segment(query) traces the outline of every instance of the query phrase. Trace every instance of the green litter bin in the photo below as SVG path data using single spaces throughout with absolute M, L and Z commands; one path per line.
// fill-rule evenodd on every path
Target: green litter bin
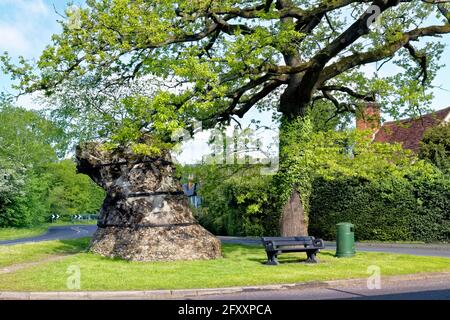
M 351 257 L 355 255 L 354 234 L 354 225 L 350 223 L 339 223 L 337 224 L 336 253 L 336 257 Z

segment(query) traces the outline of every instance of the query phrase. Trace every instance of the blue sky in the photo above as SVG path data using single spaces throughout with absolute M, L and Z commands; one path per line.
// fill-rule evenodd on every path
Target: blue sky
M 27 57 L 37 57 L 44 47 L 50 42 L 50 38 L 52 34 L 58 32 L 59 28 L 56 20 L 62 18 L 57 15 L 55 9 L 59 12 L 64 12 L 67 1 L 63 0 L 0 0 L 0 49 L 3 53 L 6 49 L 12 56 L 23 55 Z
M 57 21 L 62 19 L 57 12 L 63 13 L 65 8 L 69 1 L 65 0 L 0 0 L 0 52 L 8 51 L 12 57 L 16 57 L 20 55 L 30 59 L 36 59 L 48 43 L 50 43 L 51 35 L 59 32 L 59 26 Z M 447 45 L 441 62 L 447 66 L 440 70 L 439 74 L 435 81 L 434 86 L 444 88 L 434 90 L 435 98 L 432 104 L 432 108 L 436 110 L 444 108 L 450 105 L 450 34 L 440 40 Z M 266 124 L 270 124 L 270 115 L 251 112 L 246 117 L 244 124 L 249 122 L 250 119 L 255 118 L 262 121 Z M 6 76 L 0 73 L 0 91 L 5 91 L 10 92 L 10 81 Z M 23 97 L 18 103 L 25 107 L 34 108 L 38 107 L 32 101 L 31 97 Z M 71 2 L 78 6 L 84 0 L 76 0 Z M 374 66 L 368 66 L 367 71 L 374 71 Z M 395 72 L 394 69 L 389 70 L 390 66 L 386 72 Z
M 68 1 L 64 0 L 0 0 L 0 52 L 8 51 L 13 58 L 21 55 L 29 59 L 36 59 L 45 47 L 50 42 L 52 34 L 57 33 L 60 29 L 57 20 L 62 19 L 56 12 L 63 12 Z M 0 73 L 0 91 L 5 91 L 10 92 L 10 82 L 8 77 Z M 23 98 L 21 104 L 25 107 L 30 107 L 31 102 L 29 98 Z

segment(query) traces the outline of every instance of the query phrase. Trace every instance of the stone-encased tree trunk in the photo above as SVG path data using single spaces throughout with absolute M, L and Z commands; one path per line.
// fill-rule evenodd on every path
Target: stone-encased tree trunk
M 146 261 L 168 261 L 179 260 L 212 259 L 221 257 L 220 241 L 198 223 L 193 216 L 188 204 L 187 197 L 183 194 L 180 182 L 174 177 L 175 171 L 169 151 L 163 151 L 159 157 L 152 157 L 134 154 L 130 148 L 123 148 L 112 151 L 105 148 L 101 144 L 93 143 L 87 143 L 77 147 L 76 153 L 77 167 L 79 173 L 87 174 L 99 185 L 106 190 L 107 195 L 100 212 L 98 223 L 98 228 L 93 237 L 90 250 L 101 255 L 109 257 L 118 257 L 129 260 Z

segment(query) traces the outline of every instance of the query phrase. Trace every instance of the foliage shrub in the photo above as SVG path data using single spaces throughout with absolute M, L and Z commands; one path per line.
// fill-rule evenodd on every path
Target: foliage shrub
M 180 167 L 179 169 L 183 177 L 193 173 L 200 185 L 199 194 L 202 199 L 202 207 L 194 209 L 195 216 L 203 226 L 215 234 L 220 235 L 260 236 L 272 233 L 277 230 L 278 220 L 269 209 L 274 199 L 271 189 L 271 176 L 260 176 L 258 168 L 248 168 L 238 165 L 226 167 L 211 165 L 202 166 Z
M 0 227 L 26 227 L 38 225 L 44 222 L 47 222 L 52 214 L 57 214 L 63 219 L 70 220 L 70 216 L 74 214 L 94 214 L 98 213 L 103 201 L 105 195 L 103 190 L 95 185 L 88 176 L 76 174 L 75 164 L 70 160 L 65 160 L 59 162 L 51 163 L 40 169 L 40 172 L 29 171 L 23 176 L 21 181 L 16 180 L 12 183 L 19 184 L 18 190 L 10 191 L 9 194 L 4 193 L 0 195 Z
M 427 130 L 425 133 L 422 141 L 420 147 L 419 157 L 428 161 L 433 164 L 437 167 L 446 172 L 450 173 L 450 124 L 442 126 L 438 126 Z
M 317 177 L 313 182 L 309 208 L 309 234 L 329 240 L 335 239 L 337 222 L 350 222 L 356 225 L 355 234 L 356 240 L 402 241 L 422 241 L 429 242 L 450 240 L 450 179 L 442 174 L 432 178 L 411 179 L 388 176 L 374 180 L 358 177 L 343 177 L 332 179 Z M 248 236 L 278 235 L 278 225 L 279 213 L 276 196 L 273 192 L 272 177 L 242 177 L 225 180 L 211 191 L 200 188 L 204 206 L 195 211 L 200 223 L 213 233 L 221 235 Z

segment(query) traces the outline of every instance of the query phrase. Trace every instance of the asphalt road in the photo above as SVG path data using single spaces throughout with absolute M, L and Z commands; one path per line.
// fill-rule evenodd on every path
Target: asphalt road
M 94 225 L 73 225 L 71 226 L 60 226 L 50 227 L 46 233 L 42 235 L 28 238 L 9 240 L 0 241 L 0 245 L 10 245 L 26 243 L 31 242 L 38 242 L 54 240 L 74 239 L 79 238 L 88 237 L 92 236 L 98 226 Z
M 382 252 L 417 255 L 422 256 L 431 256 L 450 257 L 450 244 L 398 244 L 356 243 L 356 251 Z M 0 245 L 11 245 L 32 242 L 37 242 L 53 240 L 73 239 L 92 236 L 97 228 L 95 225 L 73 225 L 69 226 L 62 226 L 50 227 L 46 234 L 34 237 L 11 240 L 0 241 Z M 253 245 L 261 245 L 260 240 L 256 238 L 228 237 L 219 237 L 223 243 L 231 243 Z M 331 250 L 335 250 L 335 243 L 331 242 L 325 242 L 326 249 Z
M 351 285 L 342 284 L 323 287 L 312 288 L 308 286 L 303 288 L 277 291 L 273 290 L 245 292 L 234 294 L 211 295 L 192 298 L 196 300 L 337 300 L 438 300 L 450 300 L 450 276 L 443 276 L 442 278 L 430 279 L 423 279 L 396 281 L 384 281 L 381 278 L 381 289 L 368 289 L 366 283 L 355 284 Z

